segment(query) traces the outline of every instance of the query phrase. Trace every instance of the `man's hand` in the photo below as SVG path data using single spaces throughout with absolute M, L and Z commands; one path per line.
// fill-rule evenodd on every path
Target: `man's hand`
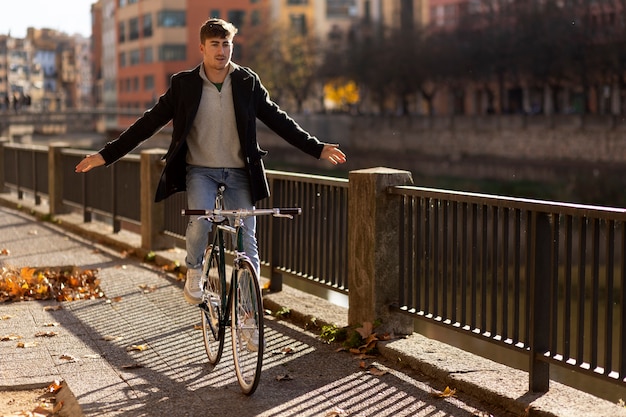
M 325 144 L 323 149 L 321 153 L 320 159 L 324 159 L 329 161 L 335 165 L 340 164 L 346 162 L 346 156 L 339 148 L 339 144 Z
M 78 164 L 75 168 L 75 172 L 86 172 L 96 167 L 101 166 L 105 164 L 103 157 L 98 153 L 94 154 L 88 155 L 82 160 Z

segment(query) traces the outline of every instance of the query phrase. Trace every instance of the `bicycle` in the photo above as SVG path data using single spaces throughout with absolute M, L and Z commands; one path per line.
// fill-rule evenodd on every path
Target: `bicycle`
M 243 249 L 243 219 L 250 216 L 268 215 L 290 218 L 301 213 L 301 208 L 238 209 L 226 210 L 223 206 L 224 185 L 219 185 L 214 210 L 183 209 L 181 215 L 199 215 L 198 219 L 205 219 L 217 226 L 213 240 L 209 239 L 209 243 L 204 252 L 202 264 L 202 278 L 203 296 L 200 304 L 204 344 L 210 365 L 215 365 L 220 361 L 224 347 L 226 328 L 230 325 L 233 357 L 237 379 L 244 395 L 251 395 L 257 388 L 260 378 L 265 341 L 264 336 L 262 294 L 257 273 Z M 225 234 L 234 235 L 235 252 L 230 282 L 226 281 L 226 261 Z M 228 224 L 230 217 L 233 226 Z

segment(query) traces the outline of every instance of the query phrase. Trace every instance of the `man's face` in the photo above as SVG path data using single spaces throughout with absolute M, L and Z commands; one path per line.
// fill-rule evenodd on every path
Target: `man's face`
M 202 54 L 205 67 L 216 70 L 221 70 L 225 68 L 229 65 L 232 55 L 232 47 L 233 49 L 232 39 L 218 38 L 206 38 L 203 44 L 200 44 L 200 50 Z

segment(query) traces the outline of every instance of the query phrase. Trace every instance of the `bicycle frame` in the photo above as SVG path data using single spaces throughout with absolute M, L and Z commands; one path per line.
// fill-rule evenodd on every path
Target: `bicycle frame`
M 205 281 L 202 302 L 198 305 L 202 311 L 203 337 L 210 365 L 218 364 L 223 352 L 226 328 L 230 326 L 234 361 L 237 378 L 244 394 L 250 395 L 255 391 L 260 377 L 264 347 L 262 295 L 257 271 L 244 251 L 243 236 L 244 217 L 260 215 L 269 215 L 292 218 L 294 214 L 301 214 L 301 208 L 288 208 L 223 210 L 223 187 L 219 187 L 214 210 L 183 210 L 182 215 L 199 215 L 198 219 L 206 219 L 212 222 L 216 227 L 212 245 L 208 245 L 204 253 L 202 267 L 202 276 Z M 225 233 L 234 236 L 235 246 L 235 253 L 230 282 L 226 280 Z M 228 219 L 232 219 L 232 226 L 228 224 Z
M 235 257 L 232 265 L 235 265 L 242 259 L 248 259 L 243 250 L 243 234 L 241 230 L 244 221 L 239 217 L 234 220 L 240 224 L 235 227 L 225 224 L 227 220 L 225 217 L 217 220 L 209 218 L 208 220 L 212 222 L 216 227 L 215 235 L 213 239 L 212 252 L 217 253 L 219 276 L 226 278 L 226 256 L 224 232 L 236 236 L 236 242 Z M 232 298 L 232 290 L 236 285 L 236 270 L 234 267 L 231 273 L 230 286 L 227 281 L 222 283 L 222 288 L 229 288 L 220 294 L 221 302 L 220 308 L 223 313 L 220 318 L 220 325 L 227 327 L 231 325 L 230 318 L 230 314 Z M 208 312 L 207 300 L 205 298 L 199 307 Z M 218 329 L 212 329 L 216 337 Z

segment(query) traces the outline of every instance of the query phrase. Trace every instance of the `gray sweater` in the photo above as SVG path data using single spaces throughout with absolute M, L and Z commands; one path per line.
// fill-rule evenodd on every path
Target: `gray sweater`
M 200 69 L 200 76 L 203 81 L 202 93 L 199 108 L 187 139 L 188 149 L 186 160 L 187 164 L 215 168 L 243 168 L 245 165 L 238 135 L 234 110 L 230 72 L 234 71 L 232 65 L 229 74 L 225 79 L 220 92 L 206 77 L 203 64 Z

